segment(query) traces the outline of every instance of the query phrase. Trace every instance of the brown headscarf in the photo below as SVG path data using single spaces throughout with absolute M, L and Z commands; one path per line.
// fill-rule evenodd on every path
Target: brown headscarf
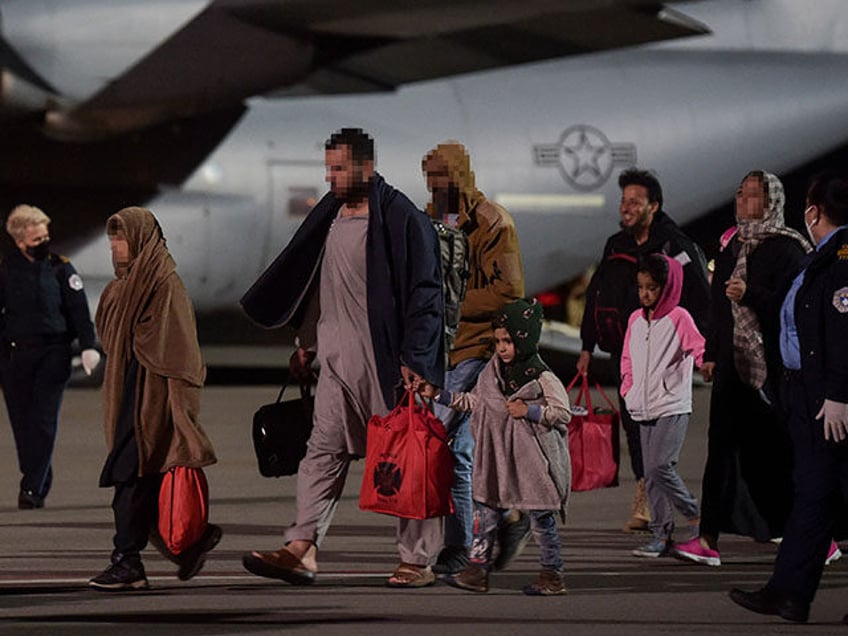
M 106 356 L 104 384 L 104 415 L 107 431 L 112 430 L 117 419 L 127 366 L 132 356 L 148 371 L 164 377 L 182 380 L 192 386 L 199 387 L 203 384 L 205 372 L 197 340 L 194 313 L 187 293 L 173 293 L 175 284 L 162 285 L 170 276 L 178 279 L 174 262 L 169 252 L 159 223 L 149 210 L 139 207 L 121 209 L 107 221 L 107 226 L 114 235 L 115 230 L 122 231 L 128 242 L 130 262 L 126 268 L 116 268 L 116 278 L 104 288 L 96 314 L 96 324 Z M 148 312 L 158 288 L 166 289 L 167 297 L 157 297 L 157 314 L 151 317 Z M 185 290 L 179 281 L 176 289 Z
M 438 145 L 426 154 L 422 161 L 422 169 L 426 175 L 440 160 L 446 165 L 448 171 L 450 183 L 458 189 L 458 214 L 457 227 L 460 227 L 469 220 L 469 213 L 484 197 L 475 184 L 475 175 L 471 168 L 470 158 L 466 149 L 461 143 L 449 140 Z M 425 212 L 433 218 L 439 218 L 432 202 L 427 204 Z

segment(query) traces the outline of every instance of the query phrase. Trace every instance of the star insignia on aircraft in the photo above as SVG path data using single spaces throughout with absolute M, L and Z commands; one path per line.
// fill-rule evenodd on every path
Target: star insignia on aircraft
M 534 146 L 534 159 L 537 166 L 556 166 L 566 182 L 576 189 L 584 191 L 594 190 L 606 183 L 615 165 L 636 165 L 636 146 L 631 143 L 612 143 L 603 132 L 593 126 L 581 124 L 572 126 L 564 131 L 556 144 L 539 144 Z

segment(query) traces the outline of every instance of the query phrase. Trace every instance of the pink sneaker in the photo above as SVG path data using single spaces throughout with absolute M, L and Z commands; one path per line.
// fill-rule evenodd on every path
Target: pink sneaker
M 829 549 L 825 562 L 826 566 L 838 560 L 842 557 L 842 553 L 837 543 L 832 540 Z
M 720 556 L 719 552 L 703 546 L 699 538 L 695 538 L 687 542 L 680 544 L 676 544 L 673 548 L 673 554 L 679 558 L 697 563 L 715 567 L 721 565 Z

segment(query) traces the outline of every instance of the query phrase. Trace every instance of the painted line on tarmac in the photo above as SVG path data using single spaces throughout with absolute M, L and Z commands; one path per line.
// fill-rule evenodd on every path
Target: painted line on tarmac
M 69 578 L 55 577 L 53 578 L 36 578 L 0 579 L 0 589 L 30 585 L 57 585 L 88 584 L 89 578 Z M 217 582 L 230 580 L 235 581 L 248 581 L 263 582 L 274 581 L 278 579 L 259 577 L 249 573 L 239 574 L 206 574 L 193 577 L 190 581 L 203 582 Z M 391 575 L 391 571 L 382 572 L 361 572 L 343 571 L 329 572 L 320 573 L 320 580 L 335 579 L 346 579 L 350 580 L 387 577 Z M 147 576 L 149 581 L 156 582 L 171 582 L 178 580 L 173 576 L 156 576 Z

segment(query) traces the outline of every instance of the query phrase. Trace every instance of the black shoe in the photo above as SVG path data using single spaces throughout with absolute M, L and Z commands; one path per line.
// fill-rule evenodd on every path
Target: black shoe
M 438 555 L 437 561 L 432 568 L 433 572 L 438 575 L 449 575 L 458 573 L 467 567 L 469 563 L 469 559 L 467 549 L 461 546 L 445 546 Z
M 807 622 L 809 615 L 809 605 L 796 602 L 789 599 L 782 599 L 765 587 L 753 592 L 747 592 L 737 589 L 732 589 L 729 593 L 729 597 L 736 603 L 747 610 L 762 614 L 777 615 L 786 620 L 796 622 Z
M 40 509 L 44 507 L 44 497 L 36 494 L 35 492 L 21 489 L 19 493 L 18 504 L 18 508 L 22 510 Z
M 528 514 L 521 512 L 518 520 L 514 521 L 505 521 L 501 526 L 498 532 L 498 540 L 500 548 L 498 555 L 493 563 L 492 570 L 497 571 L 504 570 L 523 550 L 531 535 L 531 527 L 530 518 Z
M 222 529 L 218 526 L 214 524 L 208 524 L 202 536 L 197 542 L 181 553 L 176 555 L 179 565 L 178 574 L 178 578 L 183 581 L 187 581 L 199 573 L 205 562 L 206 554 L 214 548 L 219 542 L 222 536 Z
M 133 562 L 119 557 L 99 575 L 89 580 L 89 586 L 96 590 L 103 591 L 127 591 L 148 589 L 149 585 L 141 561 Z

